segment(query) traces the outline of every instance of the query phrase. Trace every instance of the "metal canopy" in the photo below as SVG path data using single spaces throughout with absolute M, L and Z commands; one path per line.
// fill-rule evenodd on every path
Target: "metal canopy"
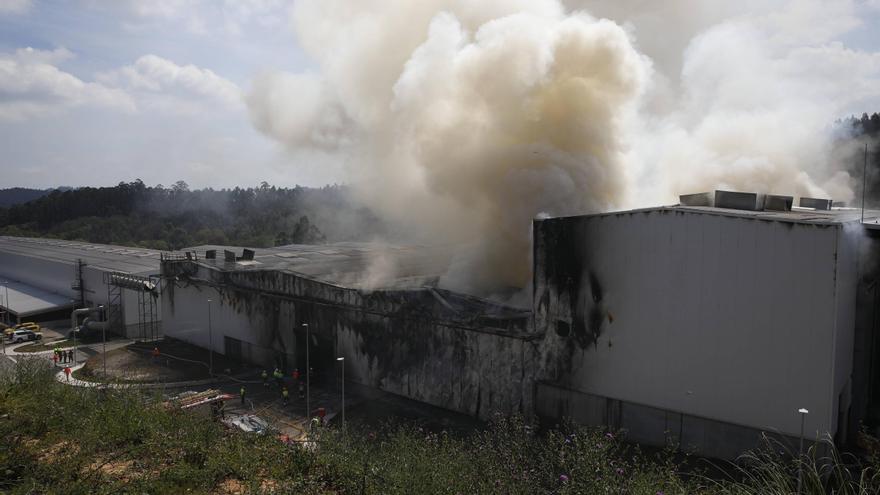
M 8 308 L 11 313 L 21 318 L 72 307 L 73 303 L 70 298 L 43 290 L 30 285 L 18 282 L 8 281 L 8 302 L 7 298 L 7 288 L 0 284 L 0 301 L 4 311 Z

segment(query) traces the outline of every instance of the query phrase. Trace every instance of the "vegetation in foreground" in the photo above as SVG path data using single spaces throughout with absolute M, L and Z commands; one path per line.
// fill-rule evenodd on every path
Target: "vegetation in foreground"
M 686 493 L 773 494 L 794 493 L 796 466 L 771 450 L 754 454 L 733 471 L 738 481 L 714 481 L 697 474 L 683 475 L 671 452 L 650 456 L 642 455 L 610 434 L 593 429 L 564 428 L 539 435 L 517 418 L 498 421 L 487 430 L 462 438 L 400 425 L 363 436 L 326 429 L 315 450 L 286 446 L 270 436 L 258 436 L 224 430 L 220 425 L 193 414 L 163 409 L 156 399 L 130 390 L 103 391 L 70 387 L 54 382 L 44 361 L 26 360 L 0 378 L 0 492 L 19 493 L 440 493 L 498 493 L 521 494 L 546 493 L 682 494 Z M 806 493 L 868 494 L 878 492 L 877 461 L 863 468 L 849 468 L 836 456 L 829 463 L 811 458 L 805 464 Z

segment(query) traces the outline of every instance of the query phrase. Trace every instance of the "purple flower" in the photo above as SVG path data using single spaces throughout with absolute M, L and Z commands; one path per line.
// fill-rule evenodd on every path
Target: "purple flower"
M 665 495 L 665 493 L 661 490 L 659 491 L 657 491 L 655 495 Z
M 607 432 L 605 435 L 606 437 L 610 439 L 614 439 L 614 435 L 610 432 Z
M 569 481 L 569 477 L 565 474 L 561 474 L 559 477 L 559 481 L 564 484 L 565 483 L 566 483 Z
M 623 475 L 624 473 L 624 469 L 622 468 L 618 468 L 617 467 L 616 472 L 619 475 Z

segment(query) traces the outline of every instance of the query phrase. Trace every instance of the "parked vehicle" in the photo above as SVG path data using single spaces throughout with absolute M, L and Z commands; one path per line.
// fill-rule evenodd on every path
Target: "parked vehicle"
M 24 330 L 20 329 L 14 331 L 10 339 L 13 343 L 17 343 L 29 341 L 36 341 L 42 339 L 42 333 L 35 332 L 30 330 Z
M 39 332 L 40 328 L 38 324 L 31 322 L 24 322 L 26 323 L 21 323 L 14 326 L 8 327 L 3 331 L 3 335 L 7 338 L 11 338 L 13 333 L 17 330 L 29 330 L 35 332 Z
M 226 418 L 222 421 L 227 427 L 236 428 L 242 431 L 250 433 L 263 434 L 271 433 L 273 430 L 265 420 L 257 416 L 249 414 L 243 415 L 234 415 Z

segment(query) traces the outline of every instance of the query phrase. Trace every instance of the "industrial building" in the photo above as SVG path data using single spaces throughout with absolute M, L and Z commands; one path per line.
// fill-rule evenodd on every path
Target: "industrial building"
M 26 321 L 53 323 L 70 321 L 73 308 L 96 310 L 83 313 L 94 327 L 106 320 L 108 329 L 121 335 L 147 340 L 158 338 L 161 334 L 161 315 L 158 298 L 158 279 L 161 251 L 63 240 L 0 236 L 0 306 L 11 323 Z
M 876 372 L 870 368 L 875 349 L 876 212 L 870 212 L 863 227 L 859 209 L 791 208 L 791 197 L 773 210 L 761 205 L 761 196 L 716 192 L 714 202 L 685 197 L 679 206 L 535 221 L 534 331 L 544 335 L 536 394 L 539 415 L 568 416 L 586 424 L 602 424 L 626 429 L 633 440 L 656 444 L 671 441 L 691 450 L 730 458 L 753 446 L 760 431 L 791 437 L 800 436 L 800 408 L 806 408 L 806 436 L 828 435 L 844 441 L 866 417 Z
M 679 205 L 534 221 L 534 276 L 531 307 L 519 308 L 437 287 L 450 262 L 448 248 L 351 243 L 314 246 L 293 245 L 264 249 L 203 245 L 172 253 L 44 240 L 0 238 L 0 275 L 65 298 L 80 294 L 88 305 L 109 303 L 104 293 L 122 292 L 122 311 L 130 335 L 143 335 L 144 293 L 159 297 L 162 333 L 262 367 L 306 370 L 306 358 L 322 379 L 335 380 L 339 357 L 345 357 L 345 379 L 486 420 L 496 413 L 533 415 L 552 422 L 563 418 L 627 430 L 629 439 L 655 445 L 675 444 L 688 451 L 729 459 L 756 445 L 762 431 L 789 439 L 800 435 L 801 407 L 810 411 L 805 418 L 807 436 L 829 435 L 846 442 L 864 421 L 874 421 L 878 385 L 876 325 L 878 212 L 832 207 L 830 201 L 802 198 L 798 207 L 790 197 L 721 192 L 683 196 Z M 81 259 L 85 293 L 68 287 L 77 271 Z

